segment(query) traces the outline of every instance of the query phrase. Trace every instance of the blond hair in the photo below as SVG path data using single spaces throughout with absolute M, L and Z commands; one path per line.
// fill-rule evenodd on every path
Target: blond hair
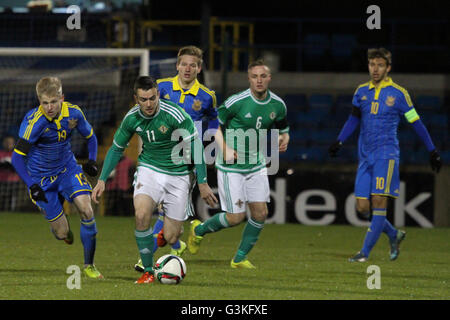
M 45 95 L 49 97 L 51 97 L 58 96 L 58 97 L 62 96 L 62 84 L 59 78 L 55 77 L 44 77 L 39 80 L 36 85 L 36 91 L 37 95 L 39 98 Z
M 203 52 L 200 48 L 190 45 L 192 46 L 186 46 L 179 49 L 177 56 L 177 64 L 179 64 L 181 59 L 181 56 L 185 55 L 189 55 L 194 56 L 198 58 L 198 65 L 201 66 L 203 62 Z

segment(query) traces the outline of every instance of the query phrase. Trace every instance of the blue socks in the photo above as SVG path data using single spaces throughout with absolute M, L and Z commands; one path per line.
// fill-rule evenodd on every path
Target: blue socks
M 385 232 L 391 240 L 395 239 L 397 235 L 397 230 L 386 218 L 383 230 L 384 234 Z
M 163 223 L 164 217 L 164 212 L 158 210 L 159 215 L 158 219 L 153 227 L 154 244 L 153 247 L 153 253 L 155 253 L 158 248 L 157 242 L 156 239 L 158 234 L 161 230 L 163 228 L 164 222 Z M 181 246 L 179 241 L 178 239 L 176 243 L 172 245 L 172 248 L 176 250 L 180 249 Z
M 96 237 L 97 231 L 95 219 L 94 217 L 88 220 L 81 220 L 80 233 L 80 238 L 84 248 L 84 264 L 89 265 L 93 264 L 94 260 L 94 256 L 96 247 Z
M 361 252 L 367 257 L 369 257 L 370 252 L 378 240 L 385 227 L 386 217 L 386 208 L 379 209 L 375 207 L 372 211 L 372 219 L 371 224 L 367 232 Z M 386 227 L 389 229 L 389 226 Z M 389 224 L 391 227 L 393 226 Z

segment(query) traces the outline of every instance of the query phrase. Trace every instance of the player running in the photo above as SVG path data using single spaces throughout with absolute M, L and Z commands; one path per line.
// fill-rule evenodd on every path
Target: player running
M 92 194 L 92 200 L 98 204 L 98 199 L 105 190 L 105 181 L 120 159 L 123 152 L 133 135 L 137 133 L 143 142 L 143 150 L 139 156 L 134 182 L 135 232 L 136 242 L 144 268 L 144 273 L 135 283 L 150 283 L 154 281 L 153 266 L 153 255 L 154 239 L 151 224 L 152 214 L 158 204 L 162 204 L 165 213 L 164 222 L 164 240 L 172 245 L 179 239 L 183 223 L 188 217 L 187 203 L 195 183 L 192 171 L 194 162 L 200 195 L 208 205 L 213 206 L 218 202 L 207 182 L 207 176 L 206 167 L 203 156 L 203 147 L 193 122 L 187 113 L 175 104 L 159 98 L 159 92 L 153 79 L 147 76 L 141 76 L 136 81 L 134 87 L 136 105 L 126 114 L 114 136 L 113 143 L 106 156 L 101 174 Z
M 72 244 L 74 240 L 68 221 L 64 213 L 62 203 L 66 200 L 74 203 L 80 214 L 81 218 L 80 236 L 84 250 L 84 274 L 91 278 L 104 278 L 94 264 L 94 259 L 97 229 L 93 210 L 91 204 L 90 194 L 92 189 L 84 175 L 81 167 L 77 163 L 71 148 L 70 142 L 72 133 L 75 129 L 86 139 L 89 152 L 89 161 L 83 165 L 83 170 L 91 176 L 96 176 L 98 172 L 96 161 L 97 153 L 97 140 L 92 127 L 86 119 L 81 109 L 77 106 L 64 101 L 61 81 L 55 77 L 46 77 L 39 80 L 36 85 L 36 90 L 40 106 L 29 111 L 25 116 L 20 126 L 19 137 L 12 156 L 12 163 L 17 172 L 29 189 L 31 199 L 50 223 L 52 233 L 59 240 L 63 240 L 68 244 Z
M 202 69 L 203 59 L 203 53 L 200 48 L 193 46 L 188 46 L 178 49 L 176 68 L 178 72 L 176 76 L 157 80 L 158 88 L 160 92 L 160 96 L 164 99 L 175 103 L 185 110 L 193 120 L 201 139 L 202 137 L 202 128 L 203 120 L 207 120 L 208 124 L 207 133 L 214 135 L 219 125 L 217 117 L 216 98 L 215 92 L 209 89 L 198 81 L 198 76 Z M 153 233 L 157 240 L 154 245 L 154 253 L 158 247 L 166 244 L 163 237 L 163 226 L 164 212 L 161 206 L 158 207 L 159 218 L 153 227 Z M 174 255 L 180 256 L 186 251 L 186 245 L 182 240 L 178 240 L 172 247 L 170 253 Z M 144 268 L 140 259 L 134 266 L 135 270 L 143 272 Z M 194 215 L 193 207 L 190 199 L 188 206 L 191 210 L 190 215 Z
M 336 141 L 330 146 L 329 151 L 330 156 L 334 157 L 347 139 L 361 123 L 361 127 L 358 143 L 358 155 L 359 161 L 355 184 L 356 209 L 362 216 L 373 216 L 361 250 L 348 260 L 352 262 L 366 262 L 382 231 L 388 235 L 390 243 L 390 260 L 397 260 L 399 253 L 399 246 L 407 234 L 401 230 L 397 230 L 386 218 L 386 210 L 389 198 L 398 198 L 400 184 L 399 171 L 399 158 L 400 154 L 397 131 L 400 120 L 402 116 L 410 123 L 430 153 L 430 163 L 433 171 L 438 172 L 441 166 L 441 159 L 426 128 L 422 122 L 413 105 L 407 90 L 395 83 L 388 75 L 391 69 L 391 53 L 384 48 L 368 50 L 368 67 L 371 80 L 359 86 L 354 93 L 352 112 L 342 129 Z
M 244 229 L 241 242 L 235 255 L 231 262 L 231 268 L 256 268 L 246 257 L 257 241 L 262 230 L 268 213 L 267 203 L 270 199 L 270 190 L 265 159 L 257 143 L 251 145 L 245 136 L 255 134 L 259 142 L 259 136 L 274 126 L 281 133 L 279 137 L 279 152 L 286 152 L 289 141 L 289 128 L 286 117 L 287 111 L 284 101 L 268 89 L 271 78 L 270 68 L 261 60 L 257 60 L 249 65 L 248 70 L 249 89 L 229 97 L 218 109 L 220 127 L 216 136 L 220 151 L 216 159 L 216 163 L 220 201 L 223 212 L 219 213 L 202 223 L 198 220 L 192 221 L 190 233 L 188 239 L 188 249 L 193 254 L 197 253 L 201 242 L 205 234 L 218 231 L 222 229 L 238 225 L 246 218 L 246 204 L 250 209 L 251 215 Z M 232 138 L 233 134 L 237 139 Z

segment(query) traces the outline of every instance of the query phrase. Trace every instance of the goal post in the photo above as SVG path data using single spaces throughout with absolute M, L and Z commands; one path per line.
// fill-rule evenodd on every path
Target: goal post
M 140 64 L 139 75 L 146 76 L 149 74 L 150 64 L 149 49 L 131 48 L 118 49 L 110 48 L 25 48 L 17 47 L 15 48 L 0 48 L 0 56 L 28 56 L 32 55 L 36 57 L 41 57 L 45 56 L 48 57 L 52 56 L 65 57 L 75 57 L 73 56 L 82 57 L 140 57 Z
M 137 76 L 150 75 L 158 77 L 171 75 L 175 67 L 176 58 L 167 61 L 150 63 L 150 53 L 149 49 L 79 48 L 19 48 L 0 48 L 0 146 L 12 136 L 17 139 L 19 126 L 26 112 L 39 105 L 35 90 L 36 81 L 45 76 L 56 76 L 61 78 L 65 100 L 80 107 L 93 127 L 99 142 L 98 162 L 100 166 L 105 152 L 105 146 L 112 144 L 110 140 L 118 122 L 134 103 L 133 94 L 133 84 Z M 10 157 L 5 153 L 0 155 L 0 211 L 15 212 L 34 212 L 38 209 L 31 202 L 25 184 L 17 176 L 10 163 Z M 107 198 L 102 201 L 105 208 L 94 206 L 94 210 L 101 213 L 105 210 L 110 214 L 116 204 L 131 203 L 126 188 L 132 181 L 116 182 L 117 192 L 110 190 Z M 70 137 L 73 152 L 76 158 L 82 162 L 87 159 L 87 149 L 86 140 L 75 130 Z M 129 214 L 123 205 L 120 210 Z M 97 179 L 89 179 L 92 185 Z M 159 69 L 164 69 L 164 73 L 160 72 Z

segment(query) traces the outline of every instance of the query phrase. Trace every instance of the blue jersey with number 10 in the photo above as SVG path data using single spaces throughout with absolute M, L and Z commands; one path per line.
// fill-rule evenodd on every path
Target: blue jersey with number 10
M 360 85 L 356 90 L 353 99 L 353 105 L 361 110 L 361 121 L 360 134 L 358 144 L 358 151 L 359 159 L 389 159 L 398 158 L 400 153 L 399 144 L 397 137 L 397 131 L 401 116 L 405 116 L 408 122 L 412 123 L 420 118 L 419 117 L 413 106 L 412 102 L 408 93 L 405 89 L 393 82 L 391 78 L 387 78 L 377 88 L 370 82 Z

